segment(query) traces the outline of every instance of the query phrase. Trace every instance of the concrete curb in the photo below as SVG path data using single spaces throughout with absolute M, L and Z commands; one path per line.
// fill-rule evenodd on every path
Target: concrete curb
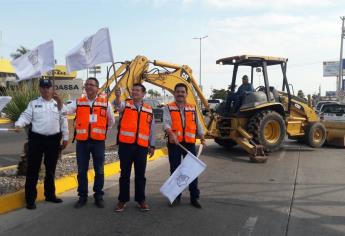
M 24 189 L 16 192 L 4 195 L 0 197 L 0 215 L 5 213 L 25 206 L 25 196 Z M 56 180 L 55 179 L 56 193 L 58 195 L 72 189 L 78 187 L 77 174 L 73 174 Z M 120 173 L 120 165 L 119 161 L 111 163 L 104 166 L 104 173 L 105 177 L 107 177 Z M 167 148 L 156 149 L 154 156 L 151 158 L 148 157 L 148 161 L 150 162 L 167 156 L 168 153 Z M 44 200 L 44 184 L 40 182 L 37 186 L 37 201 L 41 201 Z M 91 183 L 94 179 L 94 170 L 88 170 L 88 179 Z

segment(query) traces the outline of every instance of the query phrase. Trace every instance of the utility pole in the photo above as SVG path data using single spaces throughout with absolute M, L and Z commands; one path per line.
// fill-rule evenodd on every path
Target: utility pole
M 345 17 L 344 16 L 339 18 L 342 20 L 341 37 L 340 55 L 339 70 L 338 84 L 337 89 L 338 94 L 340 90 L 344 90 L 344 87 L 342 86 L 343 82 L 342 83 L 343 77 L 343 40 L 345 35 L 345 31 L 344 26 Z
M 208 37 L 208 35 L 206 35 L 202 37 L 195 37 L 191 39 L 198 39 L 199 41 L 199 46 L 200 44 L 199 50 L 200 48 L 199 53 L 200 53 L 199 56 L 200 54 L 199 60 L 200 58 L 199 65 L 199 86 L 202 91 L 203 89 L 202 90 L 201 75 L 201 69 L 202 65 L 201 60 L 202 57 L 201 56 L 202 52 L 201 47 L 202 49 L 201 45 L 202 47 L 202 39 L 204 39 Z

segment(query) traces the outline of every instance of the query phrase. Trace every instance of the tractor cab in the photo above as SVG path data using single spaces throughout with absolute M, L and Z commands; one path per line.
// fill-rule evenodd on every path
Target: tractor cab
M 216 61 L 217 64 L 226 65 L 232 65 L 233 67 L 232 81 L 229 87 L 229 93 L 226 101 L 222 108 L 231 114 L 238 113 L 246 113 L 255 109 L 273 105 L 283 113 L 285 109 L 281 107 L 281 103 L 277 89 L 274 85 L 269 83 L 267 68 L 273 66 L 278 66 L 282 73 L 282 91 L 286 90 L 289 97 L 290 97 L 290 91 L 287 80 L 286 71 L 287 59 L 283 58 L 264 56 L 240 55 L 242 56 L 234 56 L 220 59 Z M 253 88 L 246 91 L 241 90 L 241 86 L 236 86 L 241 79 L 238 75 L 241 72 L 246 71 L 246 75 L 242 77 L 244 83 L 247 77 L 248 79 L 248 85 L 245 86 Z M 258 79 L 254 84 L 254 74 Z M 236 91 L 236 87 L 240 88 Z

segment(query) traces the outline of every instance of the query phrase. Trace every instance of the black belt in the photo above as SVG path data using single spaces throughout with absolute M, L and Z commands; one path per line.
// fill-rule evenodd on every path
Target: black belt
M 62 133 L 61 132 L 51 135 L 43 135 L 38 133 L 32 132 L 34 131 L 29 131 L 29 139 L 44 139 L 49 140 L 60 139 L 62 137 Z

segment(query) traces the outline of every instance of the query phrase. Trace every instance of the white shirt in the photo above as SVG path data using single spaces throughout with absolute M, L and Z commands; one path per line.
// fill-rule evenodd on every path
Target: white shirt
M 39 134 L 44 135 L 53 135 L 62 132 L 63 140 L 68 141 L 69 138 L 68 123 L 66 116 L 62 115 L 58 110 L 57 103 L 53 98 L 49 102 L 41 97 L 31 101 L 25 111 L 20 115 L 19 119 L 15 122 L 15 126 L 22 128 L 32 123 L 32 131 Z
M 108 101 L 107 112 L 107 120 L 108 130 L 112 128 L 112 127 L 115 123 L 115 119 L 113 110 L 111 105 Z M 76 112 L 77 106 L 76 100 L 73 101 L 65 106 L 63 106 L 61 113 L 64 114 L 73 114 Z M 93 104 L 95 100 L 96 99 L 90 100 L 88 99 L 88 101 L 91 108 Z

